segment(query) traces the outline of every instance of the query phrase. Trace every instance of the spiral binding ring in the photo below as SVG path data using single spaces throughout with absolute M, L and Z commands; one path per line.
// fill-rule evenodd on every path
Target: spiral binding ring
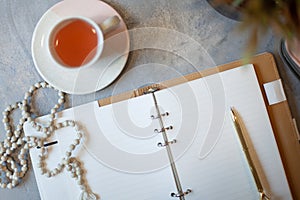
M 146 94 L 153 93 L 159 90 L 159 88 L 157 87 L 152 87 L 147 90 L 142 93 Z
M 186 192 L 172 193 L 171 192 L 171 197 L 181 197 L 186 195 L 192 192 L 192 190 L 191 189 L 187 189 Z
M 169 116 L 169 112 L 166 112 L 164 113 L 159 116 L 150 115 L 152 116 L 150 116 L 152 120 L 160 118 L 160 116 L 163 117 L 165 116 Z
M 168 130 L 172 130 L 173 128 L 173 126 L 171 125 L 167 127 L 165 127 L 163 128 L 159 130 L 160 129 L 154 129 L 155 134 L 156 133 L 159 133 L 164 132 Z
M 152 120 L 159 118 L 160 117 L 152 115 L 150 116 Z
M 159 147 L 164 147 L 170 144 L 173 144 L 177 142 L 177 140 L 176 139 L 172 139 L 174 140 L 163 143 L 160 142 L 156 145 Z
M 157 133 L 161 133 L 162 132 L 162 128 L 161 130 L 155 129 L 154 128 L 154 132 Z

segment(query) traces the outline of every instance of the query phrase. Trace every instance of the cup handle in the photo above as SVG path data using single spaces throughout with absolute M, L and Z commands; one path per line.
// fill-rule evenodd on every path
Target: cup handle
M 110 17 L 105 20 L 100 24 L 99 25 L 103 33 L 103 35 L 104 35 L 116 29 L 120 23 L 120 19 L 119 17 L 115 15 L 115 16 Z

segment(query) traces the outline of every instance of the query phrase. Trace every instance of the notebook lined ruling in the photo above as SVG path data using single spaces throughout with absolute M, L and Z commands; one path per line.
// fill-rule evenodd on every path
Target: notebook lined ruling
M 230 107 L 234 106 L 243 120 L 247 133 L 246 138 L 250 153 L 253 159 L 264 188 L 271 199 L 293 199 L 269 118 L 261 90 L 253 65 L 250 64 L 217 73 L 160 90 L 152 89 L 146 94 L 99 107 L 97 101 L 60 112 L 58 121 L 73 119 L 80 123 L 85 132 L 84 142 L 76 152 L 76 157 L 82 161 L 86 174 L 87 182 L 93 191 L 103 200 L 129 200 L 133 199 L 154 200 L 178 199 L 182 200 L 219 199 L 233 200 L 237 199 L 258 200 L 259 196 L 250 170 L 244 155 L 230 117 Z M 37 165 L 37 151 L 33 149 L 30 153 L 38 186 L 42 199 L 46 200 L 59 199 L 77 199 L 80 193 L 80 189 L 66 170 L 52 178 L 43 177 Z M 74 137 L 71 129 L 66 128 L 57 131 L 52 139 L 57 140 L 58 144 L 49 147 L 49 157 L 47 163 L 50 168 L 55 166 Z M 26 123 L 25 128 L 26 135 L 40 135 Z M 41 122 L 48 117 L 39 118 Z

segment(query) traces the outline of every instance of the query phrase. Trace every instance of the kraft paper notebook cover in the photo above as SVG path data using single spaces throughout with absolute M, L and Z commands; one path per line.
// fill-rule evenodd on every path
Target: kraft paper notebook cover
M 265 104 L 266 98 L 262 95 L 261 84 L 257 80 L 261 81 L 254 61 L 254 66 L 250 65 L 234 68 L 226 65 L 218 68 L 219 72 L 207 71 L 201 74 L 202 78 L 195 74 L 187 76 L 188 82 L 182 83 L 176 79 L 155 86 L 164 88 L 153 93 L 141 95 L 147 88 L 138 90 L 108 99 L 93 102 L 63 111 L 59 115 L 59 120 L 73 119 L 79 122 L 85 132 L 85 139 L 83 145 L 76 152 L 76 156 L 83 162 L 87 181 L 92 190 L 102 199 L 179 199 L 170 195 L 178 192 L 178 186 L 173 179 L 174 173 L 171 169 L 169 157 L 166 146 L 170 148 L 183 191 L 192 191 L 180 199 L 194 200 L 203 199 L 258 199 L 258 194 L 250 172 L 240 146 L 229 115 L 229 107 L 234 106 L 242 116 L 249 134 L 248 139 L 251 151 L 266 192 L 273 199 L 292 199 L 288 181 L 295 199 L 297 194 L 293 187 L 298 184 L 294 176 L 299 176 L 287 162 L 289 160 L 284 142 L 278 141 L 278 132 L 279 128 L 273 125 L 273 117 L 269 118 Z M 49 179 L 41 175 L 37 166 L 37 151 L 31 150 L 31 158 L 35 173 L 37 182 L 42 199 L 77 199 L 80 191 L 74 180 L 65 172 Z M 67 128 L 56 132 L 53 139 L 58 140 L 58 145 L 49 147 L 50 154 L 46 164 L 55 166 L 64 150 L 73 138 L 72 131 Z M 24 128 L 26 135 L 40 135 L 27 124 Z M 160 132 L 162 129 L 166 130 L 169 143 L 165 146 L 165 141 Z M 157 118 L 156 103 L 159 108 L 163 125 Z M 293 126 L 283 125 L 293 131 Z M 283 110 L 290 117 L 286 106 Z M 39 118 L 41 122 L 48 117 Z M 113 99 L 114 103 L 107 103 Z M 285 103 L 281 102 L 271 106 Z

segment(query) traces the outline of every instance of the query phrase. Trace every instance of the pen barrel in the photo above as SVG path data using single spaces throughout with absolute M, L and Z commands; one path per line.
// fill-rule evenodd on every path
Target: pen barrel
M 258 192 L 263 192 L 263 187 L 258 175 L 258 174 L 253 161 L 250 154 L 246 141 L 243 135 L 242 128 L 236 118 L 234 121 L 234 126 L 238 135 L 243 151 L 247 161 L 249 167 L 255 182 L 256 186 L 258 190 Z

